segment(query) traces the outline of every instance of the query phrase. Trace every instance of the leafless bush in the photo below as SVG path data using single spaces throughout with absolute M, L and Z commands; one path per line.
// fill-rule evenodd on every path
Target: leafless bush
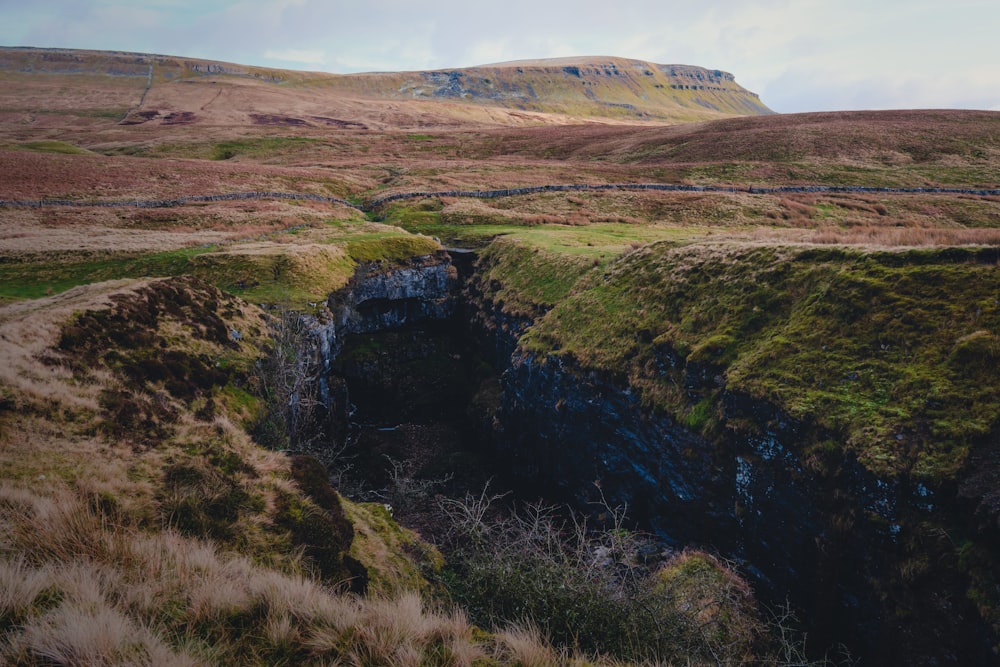
M 562 649 L 598 653 L 626 660 L 707 661 L 719 664 L 738 664 L 748 657 L 762 625 L 757 621 L 748 585 L 716 559 L 703 554 L 685 553 L 683 562 L 675 556 L 658 567 L 642 558 L 653 550 L 650 538 L 626 529 L 624 508 L 605 508 L 609 521 L 604 529 L 594 530 L 586 520 L 561 508 L 532 503 L 510 512 L 496 506 L 503 496 L 485 491 L 462 500 L 442 499 L 441 508 L 453 530 L 444 548 L 455 568 L 450 592 L 477 623 L 500 629 L 513 622 L 536 627 Z
M 272 341 L 267 355 L 257 362 L 253 379 L 256 391 L 264 400 L 264 409 L 254 428 L 254 436 L 262 445 L 275 449 L 308 449 L 309 445 L 325 437 L 321 416 L 322 403 L 317 371 L 318 362 L 314 343 L 310 335 L 308 323 L 300 314 L 284 309 L 278 309 L 271 316 Z

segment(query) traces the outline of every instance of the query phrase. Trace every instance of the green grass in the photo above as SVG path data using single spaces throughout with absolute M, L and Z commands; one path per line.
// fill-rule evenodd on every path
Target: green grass
M 401 234 L 397 232 L 388 231 L 379 233 L 369 233 L 356 235 L 346 242 L 346 246 L 349 256 L 354 260 L 360 262 L 381 262 L 396 263 L 415 257 L 430 255 L 440 250 L 440 244 L 431 237 L 406 234 Z
M 539 248 L 561 254 L 584 256 L 604 262 L 639 244 L 668 239 L 680 242 L 700 238 L 711 232 L 708 228 L 696 225 L 632 224 L 620 222 L 596 222 L 588 224 L 561 224 L 550 222 L 543 224 L 535 221 L 530 209 L 523 212 L 518 207 L 545 207 L 550 196 L 541 195 L 533 197 L 513 198 L 509 201 L 498 203 L 495 215 L 488 209 L 473 212 L 451 213 L 434 209 L 431 200 L 415 205 L 393 205 L 385 215 L 385 222 L 408 231 L 438 238 L 447 246 L 482 248 L 500 236 L 516 238 Z M 605 207 L 608 215 L 621 214 L 619 203 L 612 198 L 599 198 L 596 205 Z M 594 199 L 585 192 L 580 199 Z
M 527 270 L 523 265 L 531 250 L 499 248 L 496 273 L 527 297 L 555 306 L 530 329 L 521 344 L 537 354 L 571 357 L 584 368 L 627 374 L 652 408 L 668 411 L 701 428 L 708 417 L 707 393 L 693 399 L 673 388 L 684 381 L 682 368 L 663 378 L 656 360 L 671 352 L 691 369 L 707 367 L 725 377 L 727 389 L 770 402 L 794 417 L 830 430 L 871 469 L 882 474 L 908 473 L 930 480 L 951 479 L 962 466 L 971 443 L 986 436 L 1000 420 L 1000 386 L 991 369 L 1000 357 L 1000 277 L 988 250 L 939 250 L 895 252 L 692 245 L 683 247 L 661 243 L 628 255 L 581 281 L 566 271 Z M 521 283 L 534 275 L 531 286 Z
M 94 258 L 85 253 L 73 254 L 53 260 L 41 258 L 37 261 L 0 263 L 0 299 L 12 300 L 33 299 L 65 291 L 75 286 L 119 278 L 158 277 L 184 273 L 193 257 L 211 250 L 211 247 L 199 247 L 141 255 L 107 255 Z
M 63 292 L 79 285 L 121 278 L 161 277 L 191 273 L 228 292 L 255 303 L 274 303 L 302 309 L 322 301 L 332 292 L 346 284 L 359 262 L 403 263 L 413 257 L 430 255 L 441 249 L 439 243 L 430 237 L 410 234 L 397 228 L 353 222 L 332 221 L 320 227 L 293 231 L 294 243 L 278 243 L 267 241 L 249 245 L 203 246 L 148 254 L 79 253 L 45 254 L 16 258 L 0 258 L 0 302 L 33 299 Z
M 648 242 L 667 239 L 677 242 L 689 241 L 693 235 L 689 229 L 641 227 L 609 224 L 583 227 L 568 227 L 553 225 L 535 228 L 515 227 L 507 230 L 481 253 L 482 283 L 500 286 L 488 295 L 495 300 L 502 301 L 507 312 L 522 315 L 531 315 L 550 308 L 568 296 L 583 276 L 601 271 L 608 263 Z
M 580 278 L 598 267 L 601 263 L 595 258 L 544 250 L 515 238 L 504 238 L 494 242 L 480 255 L 481 284 L 488 286 L 487 295 L 495 302 L 502 303 L 505 313 L 534 317 L 551 307 L 567 296 Z
M 92 153 L 87 150 L 66 142 L 54 140 L 46 141 L 35 141 L 18 144 L 17 147 L 23 150 L 29 150 L 34 152 L 64 154 L 75 155 Z

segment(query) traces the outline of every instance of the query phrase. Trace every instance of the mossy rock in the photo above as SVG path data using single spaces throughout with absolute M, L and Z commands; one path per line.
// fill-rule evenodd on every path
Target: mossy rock
M 1000 381 L 996 361 L 1000 353 L 1000 275 L 978 248 L 888 252 L 859 249 L 820 249 L 722 244 L 673 245 L 662 241 L 625 256 L 585 280 L 578 281 L 550 310 L 536 315 L 535 324 L 521 340 L 521 348 L 540 357 L 553 354 L 573 359 L 582 372 L 596 371 L 622 376 L 642 392 L 644 404 L 683 420 L 707 395 L 718 390 L 737 392 L 774 406 L 792 418 L 830 432 L 869 469 L 884 476 L 911 473 L 929 481 L 953 479 L 961 469 L 970 446 L 987 436 L 1000 420 Z M 518 275 L 491 270 L 494 294 L 503 295 L 518 287 Z
M 964 336 L 957 340 L 948 357 L 948 365 L 957 373 L 965 373 L 977 375 L 993 371 L 1000 356 L 1000 337 L 988 331 L 980 330 Z

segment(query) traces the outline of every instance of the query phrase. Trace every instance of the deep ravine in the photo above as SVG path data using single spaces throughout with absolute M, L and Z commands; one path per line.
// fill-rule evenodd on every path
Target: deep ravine
M 914 557 L 946 559 L 949 550 L 933 541 L 950 539 L 943 526 L 969 531 L 954 492 L 879 478 L 842 453 L 807 467 L 800 458 L 801 443 L 822 439 L 813 426 L 790 419 L 775 407 L 719 387 L 718 398 L 726 427 L 707 436 L 689 429 L 669 415 L 649 412 L 623 379 L 588 372 L 558 358 L 539 357 L 519 350 L 516 341 L 531 321 L 508 316 L 477 287 L 474 254 L 442 253 L 399 267 L 362 267 L 349 287 L 330 297 L 328 321 L 314 327 L 333 447 L 343 456 L 342 441 L 350 441 L 347 483 L 353 475 L 384 482 L 400 461 L 407 461 L 405 474 L 469 490 L 496 474 L 525 497 L 542 497 L 587 512 L 596 500 L 627 506 L 631 519 L 672 546 L 699 545 L 732 560 L 753 582 L 759 599 L 774 610 L 787 602 L 799 613 L 817 652 L 841 642 L 868 664 L 988 664 L 994 639 L 967 598 L 954 564 L 944 563 L 938 576 L 921 578 L 913 585 L 900 572 Z M 703 381 L 693 365 L 691 382 Z M 663 364 L 684 363 L 665 356 Z

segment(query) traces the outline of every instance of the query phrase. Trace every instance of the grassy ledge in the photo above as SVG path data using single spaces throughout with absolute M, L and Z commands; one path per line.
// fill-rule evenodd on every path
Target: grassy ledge
M 878 251 L 727 244 L 699 244 L 681 247 L 659 242 L 628 255 L 582 281 L 528 332 L 522 343 L 526 350 L 542 356 L 559 355 L 575 359 L 582 367 L 627 375 L 642 391 L 648 406 L 682 416 L 694 410 L 690 397 L 675 388 L 686 372 L 706 367 L 724 379 L 725 388 L 773 403 L 795 418 L 814 421 L 836 435 L 868 467 L 879 474 L 911 473 L 922 479 L 950 480 L 964 463 L 971 443 L 989 433 L 1000 418 L 1000 387 L 990 371 L 1000 352 L 1000 278 L 995 249 Z M 678 369 L 663 376 L 658 361 L 669 355 L 683 360 Z M 519 289 L 521 294 L 535 295 L 549 283 L 540 273 L 532 287 Z M 521 261 L 515 252 L 504 264 L 513 272 Z

